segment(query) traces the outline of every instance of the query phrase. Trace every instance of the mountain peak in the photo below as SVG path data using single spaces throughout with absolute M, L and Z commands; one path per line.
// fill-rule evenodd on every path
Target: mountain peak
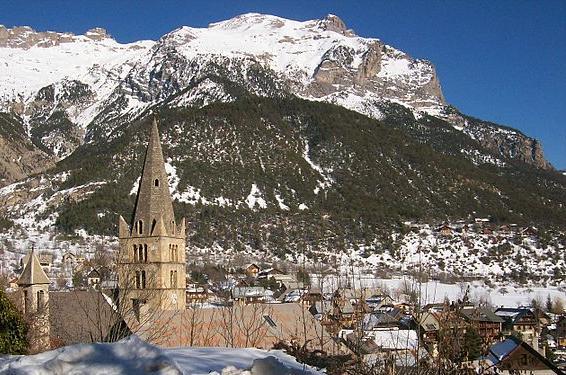
M 319 27 L 326 31 L 331 31 L 347 36 L 355 36 L 353 29 L 348 29 L 344 21 L 339 17 L 333 14 L 328 14 L 325 18 L 321 19 L 318 24 Z
M 105 28 L 96 27 L 91 29 L 90 29 L 83 35 L 90 39 L 97 41 L 105 39 L 112 39 L 112 38 Z
M 81 37 L 69 32 L 37 31 L 31 27 L 27 26 L 17 26 L 10 29 L 0 24 L 0 47 L 28 49 L 34 47 L 41 47 L 46 48 L 56 46 L 65 43 L 74 42 L 85 37 L 90 40 L 97 41 L 108 39 L 112 39 L 105 29 L 101 28 L 94 28 L 89 30 Z

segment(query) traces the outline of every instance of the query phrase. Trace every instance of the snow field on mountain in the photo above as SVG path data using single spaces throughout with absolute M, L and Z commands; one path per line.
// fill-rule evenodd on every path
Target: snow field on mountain
M 84 83 L 90 84 L 95 88 L 103 88 L 98 83 L 103 82 L 104 74 L 116 75 L 116 79 L 123 78 L 124 68 L 128 66 L 127 62 L 135 59 L 147 51 L 156 42 L 144 41 L 128 44 L 121 44 L 111 39 L 104 39 L 100 41 L 93 41 L 85 37 L 77 36 L 74 42 L 62 43 L 56 46 L 48 47 L 32 47 L 27 49 L 0 47 L 0 74 L 3 78 L 0 88 L 0 102 L 20 97 L 26 101 L 41 88 L 65 79 L 76 79 Z

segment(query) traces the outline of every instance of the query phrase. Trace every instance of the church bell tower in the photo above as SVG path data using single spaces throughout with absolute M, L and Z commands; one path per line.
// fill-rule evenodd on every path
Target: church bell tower
M 120 303 L 129 305 L 137 312 L 154 309 L 175 310 L 185 309 L 186 299 L 185 218 L 177 225 L 174 214 L 156 119 L 152 124 L 141 178 L 139 184 L 132 222 L 129 226 L 121 215 L 119 221 L 119 239 L 118 280 Z

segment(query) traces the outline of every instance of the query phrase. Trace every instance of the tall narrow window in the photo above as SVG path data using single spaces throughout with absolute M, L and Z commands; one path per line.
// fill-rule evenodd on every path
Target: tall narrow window
M 144 221 L 140 220 L 138 222 L 138 234 L 143 234 L 143 222 Z
M 159 187 L 159 179 L 155 179 L 154 181 L 154 185 L 155 187 Z
M 146 273 L 145 271 L 141 271 L 141 285 L 142 289 L 146 289 Z
M 140 271 L 136 271 L 136 276 L 135 280 L 136 289 L 140 289 L 141 285 L 141 275 Z
M 146 262 L 147 262 L 147 244 L 144 244 L 143 255 L 143 261 Z
M 40 312 L 43 310 L 44 304 L 44 292 L 45 291 L 41 290 L 37 292 L 37 311 Z
M 24 311 L 26 315 L 29 311 L 28 295 L 28 291 L 26 290 L 24 290 Z
M 137 245 L 134 244 L 133 247 L 134 257 L 133 255 L 134 262 L 137 262 L 138 260 L 138 252 Z

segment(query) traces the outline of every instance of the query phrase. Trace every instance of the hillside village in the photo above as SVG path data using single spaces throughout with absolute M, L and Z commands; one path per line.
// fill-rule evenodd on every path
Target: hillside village
M 384 287 L 364 287 L 357 283 L 354 270 L 346 279 L 336 278 L 345 268 L 340 261 L 327 258 L 318 264 L 293 261 L 271 263 L 249 256 L 233 262 L 220 262 L 211 254 L 195 254 L 186 239 L 185 220 L 175 218 L 157 124 L 154 119 L 131 223 L 120 217 L 118 228 L 118 250 L 111 251 L 102 244 L 88 256 L 66 250 L 58 260 L 52 253 L 33 248 L 4 274 L 11 275 L 5 281 L 6 294 L 24 315 L 28 325 L 29 354 L 80 343 L 113 342 L 134 335 L 147 343 L 161 347 L 213 347 L 279 349 L 314 368 L 325 369 L 328 374 L 372 374 L 421 373 L 445 370 L 463 374 L 528 373 L 535 374 L 562 373 L 566 368 L 566 312 L 562 298 L 535 299 L 525 306 L 493 306 L 487 301 L 473 301 L 468 286 L 459 298 L 438 303 L 424 303 L 418 283 L 407 283 L 396 291 Z M 472 222 L 443 223 L 432 229 L 405 222 L 407 234 L 430 229 L 434 234 L 437 253 L 455 237 L 467 239 L 468 233 L 479 233 L 490 241 L 505 233 L 516 241 L 506 247 L 499 246 L 489 257 L 510 256 L 515 246 L 528 246 L 546 240 L 536 228 L 495 225 L 487 219 L 472 219 Z M 562 278 L 556 271 L 560 265 L 549 259 L 547 277 Z M 395 258 L 411 266 L 411 259 Z M 426 273 L 414 271 L 414 277 L 422 277 Z M 421 256 L 420 267 L 427 265 Z

